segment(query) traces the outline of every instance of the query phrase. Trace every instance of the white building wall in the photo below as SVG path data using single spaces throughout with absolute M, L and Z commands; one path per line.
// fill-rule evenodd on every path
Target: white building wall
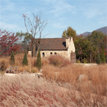
M 54 55 L 59 55 L 67 59 L 69 59 L 69 56 L 67 51 L 66 50 L 64 51 L 41 51 L 40 54 L 41 52 L 41 57 L 48 57 Z M 44 53 L 44 54 L 43 55 L 43 53 Z

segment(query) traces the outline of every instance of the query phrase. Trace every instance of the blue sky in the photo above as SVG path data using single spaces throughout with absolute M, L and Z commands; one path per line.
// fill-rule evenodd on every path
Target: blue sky
M 42 37 L 61 37 L 63 31 L 69 26 L 76 30 L 77 34 L 79 34 L 88 31 L 92 31 L 98 28 L 105 26 L 107 26 L 107 0 L 0 0 L 0 29 L 6 29 L 9 31 L 14 32 L 21 31 L 25 32 L 26 31 L 24 25 L 24 23 L 22 15 L 25 14 L 31 17 L 33 12 L 35 15 L 39 15 L 41 18 L 42 19 L 47 22 L 47 25 L 43 33 Z

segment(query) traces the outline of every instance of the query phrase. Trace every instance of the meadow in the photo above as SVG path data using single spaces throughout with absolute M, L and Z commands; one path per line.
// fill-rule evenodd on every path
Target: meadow
M 107 64 L 103 64 L 99 65 L 95 64 L 88 64 L 74 63 L 76 64 L 71 63 L 67 60 L 59 56 L 54 56 L 47 58 L 42 59 L 42 69 L 43 77 L 37 78 L 39 77 L 35 74 L 40 71 L 34 66 L 34 65 L 36 58 L 31 58 L 33 57 L 28 56 L 28 62 L 29 62 L 28 66 L 23 66 L 22 64 L 23 54 L 19 54 L 15 56 L 15 65 L 13 66 L 17 67 L 17 69 L 13 76 L 9 76 L 4 73 L 6 72 L 0 74 L 0 107 L 52 107 L 107 107 Z M 7 69 L 10 66 L 9 61 L 9 57 L 1 57 L 0 59 L 0 63 L 4 63 Z

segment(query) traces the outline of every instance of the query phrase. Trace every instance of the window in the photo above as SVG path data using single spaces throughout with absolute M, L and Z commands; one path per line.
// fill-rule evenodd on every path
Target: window
M 63 42 L 63 44 L 66 48 L 66 42 Z
M 55 52 L 54 54 L 56 55 L 58 53 Z
M 45 57 L 45 53 L 43 51 L 42 56 Z

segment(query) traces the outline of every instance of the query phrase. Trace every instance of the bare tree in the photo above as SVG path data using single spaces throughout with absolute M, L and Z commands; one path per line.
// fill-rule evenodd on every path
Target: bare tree
M 36 45 L 39 50 L 40 41 L 42 34 L 43 31 L 46 25 L 46 22 L 42 20 L 41 19 L 38 15 L 33 14 L 33 18 L 31 21 L 31 18 L 24 14 L 23 14 L 25 29 L 26 27 L 27 33 L 28 33 L 32 35 L 31 40 L 31 46 L 32 52 L 32 56 L 35 56 L 36 54 Z M 37 35 L 39 38 L 38 41 L 39 39 L 38 43 L 36 43 L 35 38 L 37 38 Z

